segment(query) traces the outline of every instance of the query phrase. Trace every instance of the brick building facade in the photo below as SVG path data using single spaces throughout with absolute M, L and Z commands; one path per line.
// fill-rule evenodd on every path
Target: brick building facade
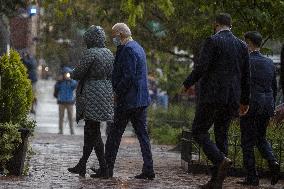
M 32 44 L 31 24 L 31 21 L 29 17 L 26 18 L 22 16 L 16 16 L 18 17 L 11 18 L 10 21 L 10 37 L 11 47 L 15 49 L 20 50 L 29 48 Z

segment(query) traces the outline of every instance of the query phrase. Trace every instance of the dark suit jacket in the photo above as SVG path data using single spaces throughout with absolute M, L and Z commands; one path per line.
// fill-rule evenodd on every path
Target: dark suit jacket
M 268 58 L 263 56 L 260 52 L 250 52 L 251 75 L 251 96 L 250 109 L 248 115 L 253 114 L 263 114 L 271 116 L 273 115 L 275 106 L 275 102 L 277 93 L 276 69 L 274 65 L 272 60 Z
M 146 56 L 143 48 L 135 41 L 130 41 L 124 46 L 120 46 L 118 49 L 115 60 L 112 78 L 112 82 L 115 94 L 117 98 L 116 107 L 122 110 L 126 110 L 141 107 L 147 107 L 150 103 L 150 98 L 148 90 L 148 73 L 147 69 Z
M 218 104 L 232 107 L 235 114 L 239 107 L 239 103 L 246 105 L 249 105 L 250 95 L 250 70 L 248 50 L 246 44 L 232 34 L 232 32 L 228 30 L 224 30 L 206 39 L 206 40 L 201 51 L 199 59 L 190 75 L 188 77 L 183 84 L 187 89 L 199 81 L 199 88 L 198 95 L 199 93 L 198 103 Z

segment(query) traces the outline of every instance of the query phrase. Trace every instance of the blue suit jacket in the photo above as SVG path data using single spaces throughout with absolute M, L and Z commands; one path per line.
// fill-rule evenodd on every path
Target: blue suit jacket
M 198 99 L 199 104 L 207 103 L 212 104 L 221 104 L 229 107 L 233 114 L 238 114 L 239 103 L 249 105 L 250 99 L 250 76 L 249 53 L 246 44 L 236 37 L 234 36 L 232 32 L 228 30 L 224 30 L 208 38 L 205 42 L 201 51 L 200 56 L 192 72 L 183 83 L 186 88 L 189 88 L 197 82 L 199 82 Z
M 150 104 L 150 100 L 147 83 L 147 76 L 148 72 L 147 69 L 146 56 L 143 48 L 135 41 L 129 41 L 126 45 L 118 47 L 116 55 L 112 77 L 112 81 L 114 92 L 117 98 L 116 107 L 120 109 L 125 110 L 141 107 L 146 107 Z
M 276 69 L 274 65 L 272 60 L 268 58 L 263 56 L 260 52 L 252 52 L 250 54 L 251 76 L 251 94 L 250 109 L 248 115 L 253 114 L 263 114 L 272 116 L 274 111 L 275 105 L 275 101 L 277 93 Z

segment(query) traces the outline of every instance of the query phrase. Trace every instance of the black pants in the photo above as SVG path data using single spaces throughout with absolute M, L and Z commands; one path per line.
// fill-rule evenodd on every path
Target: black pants
M 223 160 L 225 156 L 228 152 L 228 131 L 230 123 L 233 118 L 230 107 L 222 106 L 218 104 L 199 104 L 196 109 L 195 116 L 192 127 L 192 131 L 193 137 L 197 143 L 201 146 L 204 152 L 208 159 L 212 162 L 215 167 Z M 213 125 L 214 123 L 214 130 L 216 145 L 210 140 L 210 136 L 208 132 Z
M 147 112 L 146 108 L 135 108 L 127 111 L 115 110 L 114 119 L 114 123 L 111 129 L 107 139 L 106 146 L 106 158 L 107 166 L 111 169 L 113 169 L 120 144 L 122 136 L 129 121 L 131 121 L 133 127 L 138 138 L 144 162 L 142 172 L 147 173 L 153 173 L 153 164 L 150 141 L 147 130 L 147 125 L 146 120 Z
M 273 153 L 271 146 L 266 139 L 266 133 L 267 127 L 269 123 L 270 117 L 267 115 L 246 115 L 248 116 L 241 117 L 240 121 L 241 131 L 241 142 L 243 153 L 243 160 L 244 166 L 246 169 L 248 173 L 249 178 L 254 177 L 252 178 L 257 177 L 257 173 L 255 165 L 254 147 L 256 146 L 264 159 L 265 159 L 269 162 L 268 163 L 276 161 L 276 159 Z
M 92 121 L 86 121 L 86 123 L 84 129 L 84 140 L 83 155 L 80 161 L 82 162 L 80 163 L 86 163 L 93 149 L 94 149 L 99 162 L 101 168 L 105 168 L 106 167 L 105 163 L 104 150 L 104 145 L 101 136 L 100 126 L 100 122 Z

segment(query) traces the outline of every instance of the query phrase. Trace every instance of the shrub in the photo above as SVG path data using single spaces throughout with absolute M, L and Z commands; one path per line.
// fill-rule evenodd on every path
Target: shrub
M 176 104 L 177 105 L 172 105 L 167 109 L 161 108 L 153 109 L 149 109 L 149 113 L 148 115 L 150 124 L 156 127 L 162 126 L 162 125 L 166 123 L 172 127 L 187 127 L 191 126 L 192 120 L 193 122 L 194 114 L 195 110 L 193 106 L 191 107 L 186 106 L 181 104 L 180 105 Z
M 28 78 L 27 71 L 19 55 L 16 51 L 12 50 L 9 55 L 5 55 L 0 58 L 0 74 L 1 78 L 0 89 L 0 167 L 3 167 L 10 159 L 13 155 L 14 152 L 22 141 L 21 140 L 21 135 L 18 129 L 21 128 L 25 128 L 29 129 L 32 134 L 35 127 L 35 121 L 28 118 L 28 114 L 30 110 L 33 101 L 32 86 L 30 81 Z
M 149 121 L 148 119 L 149 127 L 149 132 L 151 137 L 155 143 L 162 144 L 177 144 L 179 141 L 183 126 L 184 127 L 189 127 L 191 124 L 193 120 L 194 114 L 194 107 L 190 107 L 182 105 L 182 104 L 179 105 L 175 104 L 177 105 L 172 105 L 167 109 L 160 108 L 154 109 L 149 109 Z
M 19 124 L 20 128 L 24 128 L 29 129 L 31 134 L 33 134 L 34 130 L 36 126 L 36 121 L 32 119 L 27 116 L 25 118 L 21 120 Z
M 1 78 L 0 101 L 0 123 L 12 122 L 13 123 L 18 123 L 22 120 L 25 119 L 31 107 L 33 99 L 32 88 L 31 82 L 28 78 L 26 69 L 20 58 L 19 54 L 15 51 L 11 49 L 10 55 L 3 55 L 0 59 L 0 74 Z
M 161 144 L 169 145 L 176 144 L 179 142 L 180 137 L 182 130 L 182 128 L 174 128 L 166 124 L 160 127 L 152 128 L 151 132 L 151 136 L 154 141 L 154 143 Z
M 0 167 L 3 167 L 10 159 L 11 158 L 14 151 L 18 146 L 21 141 L 21 137 L 19 132 L 18 131 L 18 125 L 17 125 L 10 123 L 0 123 L 0 163 Z

